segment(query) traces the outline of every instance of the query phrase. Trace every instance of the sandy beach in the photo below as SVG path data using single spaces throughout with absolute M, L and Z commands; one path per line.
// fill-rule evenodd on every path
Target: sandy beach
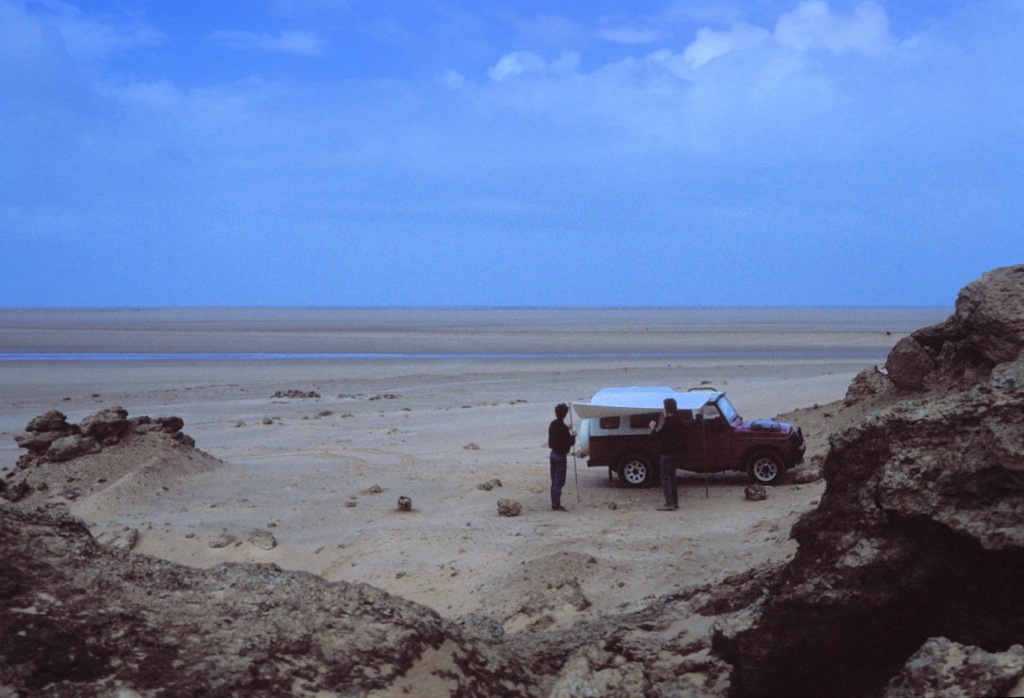
M 127 528 L 140 532 L 135 551 L 200 568 L 230 561 L 267 562 L 337 580 L 366 582 L 454 617 L 477 614 L 498 620 L 508 633 L 542 624 L 568 624 L 581 615 L 634 608 L 677 587 L 719 580 L 768 560 L 786 559 L 796 549 L 788 537 L 791 524 L 818 500 L 824 485 L 782 483 L 761 503 L 744 499 L 745 475 L 679 476 L 681 511 L 658 512 L 659 490 L 624 488 L 603 469 L 572 461 L 563 514 L 549 510 L 546 430 L 555 403 L 585 400 L 600 388 L 624 385 L 713 386 L 726 391 L 744 418 L 772 417 L 841 400 L 854 375 L 881 362 L 895 343 L 909 332 L 944 320 L 951 308 L 926 309 L 344 310 L 293 309 L 41 310 L 0 309 L 0 469 L 12 470 L 20 452 L 13 438 L 33 417 L 57 408 L 75 423 L 105 407 L 122 406 L 132 416 L 180 416 L 197 447 L 222 461 L 214 467 L 179 470 L 153 465 L 124 483 L 71 482 L 82 494 L 66 504 L 98 534 Z M 807 424 L 808 458 L 826 451 L 828 434 L 820 423 Z M 515 498 L 524 509 L 516 518 L 498 516 L 499 498 Z M 399 496 L 412 498 L 412 512 L 396 511 Z M 274 546 L 260 544 L 253 531 L 270 532 Z

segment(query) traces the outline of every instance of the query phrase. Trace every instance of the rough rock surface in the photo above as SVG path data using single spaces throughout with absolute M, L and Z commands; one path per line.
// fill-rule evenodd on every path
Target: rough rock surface
M 975 647 L 952 642 L 945 638 L 932 638 L 907 662 L 901 673 L 887 685 L 884 698 L 918 698 L 922 696 L 942 696 L 946 698 L 973 698 L 979 696 L 996 696 L 1021 695 L 1021 677 L 1024 673 L 1024 647 L 1015 644 L 1005 652 L 992 654 Z
M 315 575 L 283 571 L 272 565 L 236 564 L 203 571 L 192 569 L 98 545 L 81 522 L 58 514 L 0 506 L 0 532 L 5 558 L 0 570 L 0 685 L 23 695 L 79 696 L 106 695 L 292 695 L 322 692 L 355 696 L 386 687 L 422 695 L 538 696 L 529 671 L 508 651 L 501 656 L 483 644 L 466 638 L 457 627 L 429 610 L 365 585 L 326 582 Z
M 896 386 L 914 389 L 945 389 L 953 387 L 968 388 L 986 377 L 995 366 L 1015 360 L 1024 344 L 1024 313 L 1021 300 L 1024 292 L 1024 264 L 992 270 L 960 291 L 956 303 L 956 312 L 943 323 L 916 331 L 899 343 L 887 361 L 886 368 Z
M 106 447 L 114 446 L 124 441 L 153 432 L 157 432 L 169 435 L 186 447 L 191 448 L 195 446 L 194 440 L 181 432 L 185 422 L 179 417 L 154 418 L 143 416 L 129 420 L 127 411 L 120 407 L 113 407 L 104 409 L 83 419 L 80 424 L 69 424 L 64 413 L 54 410 L 31 420 L 23 433 L 14 436 L 16 443 L 28 452 L 19 458 L 18 465 L 21 469 L 71 460 L 82 455 L 99 453 Z
M 734 665 L 733 696 L 881 696 L 886 685 L 931 637 L 975 647 L 971 662 L 984 663 L 979 652 L 996 658 L 1024 639 L 1024 495 L 1024 266 L 992 271 L 960 292 L 956 312 L 946 323 L 911 335 L 935 364 L 920 380 L 920 392 L 908 395 L 906 384 L 881 385 L 878 375 L 865 376 L 846 401 L 873 400 L 876 408 L 861 423 L 832 435 L 823 470 L 827 486 L 818 508 L 804 516 L 792 529 L 800 548 L 791 563 L 771 582 L 767 596 L 746 609 L 744 624 L 721 624 L 715 635 L 715 649 Z M 907 668 L 901 675 L 901 694 L 935 695 L 933 676 Z M 1024 668 L 1011 668 L 1003 679 L 1011 685 L 1024 674 Z
M 80 424 L 69 424 L 60 411 L 52 411 L 31 420 L 23 433 L 15 435 L 15 440 L 26 452 L 18 459 L 17 468 L 8 472 L 5 481 L 0 481 L 0 498 L 32 507 L 43 501 L 70 501 L 107 491 L 111 493 L 144 486 L 147 476 L 159 471 L 176 471 L 182 475 L 218 467 L 221 461 L 197 448 L 193 439 L 181 431 L 185 422 L 179 417 L 159 417 L 141 416 L 129 419 L 127 411 L 119 407 L 104 409 L 83 419 Z
M 497 508 L 499 515 L 509 517 L 519 516 L 522 510 L 522 506 L 518 501 L 508 498 L 500 498 L 497 503 Z

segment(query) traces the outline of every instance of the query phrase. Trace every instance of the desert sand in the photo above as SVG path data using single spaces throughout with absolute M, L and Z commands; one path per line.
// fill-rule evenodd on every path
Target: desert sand
M 948 317 L 951 308 L 925 309 L 415 310 L 0 310 L 0 476 L 14 469 L 20 451 L 12 438 L 35 416 L 57 408 L 74 423 L 106 407 L 121 406 L 132 416 L 180 416 L 197 447 L 222 461 L 217 466 L 182 470 L 148 462 L 130 477 L 98 488 L 80 473 L 83 495 L 66 501 L 57 490 L 49 496 L 86 521 L 95 535 L 129 528 L 140 533 L 134 551 L 200 568 L 238 561 L 269 563 L 338 580 L 365 582 L 454 617 L 478 614 L 499 621 L 508 633 L 544 625 L 571 624 L 579 615 L 628 610 L 682 586 L 714 582 L 767 561 L 785 560 L 796 551 L 788 531 L 798 517 L 816 505 L 824 484 L 783 482 L 763 502 L 746 501 L 744 474 L 680 475 L 680 512 L 659 512 L 660 490 L 624 488 L 603 469 L 571 459 L 564 514 L 549 510 L 546 429 L 556 403 L 585 400 L 600 388 L 619 385 L 713 386 L 726 391 L 744 418 L 771 417 L 840 400 L 859 371 L 881 363 L 900 337 Z M 808 438 L 808 460 L 828 450 L 826 423 L 801 424 Z M 523 512 L 517 517 L 498 516 L 497 500 L 517 499 Z M 397 499 L 410 497 L 413 511 L 398 512 Z

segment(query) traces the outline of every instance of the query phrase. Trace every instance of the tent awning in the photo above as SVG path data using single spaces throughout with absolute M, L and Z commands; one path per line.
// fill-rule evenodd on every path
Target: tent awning
M 597 392 L 589 402 L 572 403 L 572 409 L 582 419 L 597 418 L 622 415 L 641 414 L 661 411 L 666 398 L 671 397 L 675 399 L 680 410 L 698 410 L 706 404 L 716 399 L 722 393 L 709 390 L 700 390 L 680 392 L 668 387 L 653 387 L 636 386 L 627 388 L 607 388 Z

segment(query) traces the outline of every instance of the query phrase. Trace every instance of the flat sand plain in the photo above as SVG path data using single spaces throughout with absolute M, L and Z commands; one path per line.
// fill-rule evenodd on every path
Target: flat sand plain
M 647 309 L 192 309 L 110 310 L 0 309 L 0 468 L 12 469 L 20 452 L 12 438 L 36 415 L 58 408 L 74 423 L 104 407 L 121 406 L 132 416 L 181 416 L 196 446 L 224 462 L 208 472 L 149 471 L 128 485 L 67 503 L 99 533 L 128 527 L 140 531 L 136 551 L 200 568 L 231 561 L 267 562 L 337 580 L 366 582 L 454 617 L 475 612 L 499 620 L 507 632 L 574 622 L 580 615 L 632 610 L 683 585 L 717 581 L 765 561 L 786 559 L 796 550 L 788 531 L 799 515 L 816 505 L 824 485 L 782 483 L 761 503 L 744 499 L 744 475 L 679 475 L 681 511 L 659 513 L 660 490 L 623 488 L 603 470 L 571 459 L 564 514 L 550 511 L 546 432 L 556 402 L 585 400 L 603 386 L 668 385 L 681 389 L 707 383 L 726 391 L 744 418 L 769 417 L 842 399 L 852 378 L 862 369 L 883 363 L 890 348 L 910 331 L 943 321 L 953 309 Z M 809 456 L 826 453 L 828 433 L 808 428 Z M 524 511 L 514 519 L 497 515 L 497 500 L 517 499 Z M 271 532 L 277 546 L 267 550 L 252 542 L 255 530 Z M 273 397 L 279 391 L 315 392 L 319 397 Z M 411 497 L 413 512 L 397 512 L 398 497 Z M 478 488 L 495 479 L 501 486 Z

